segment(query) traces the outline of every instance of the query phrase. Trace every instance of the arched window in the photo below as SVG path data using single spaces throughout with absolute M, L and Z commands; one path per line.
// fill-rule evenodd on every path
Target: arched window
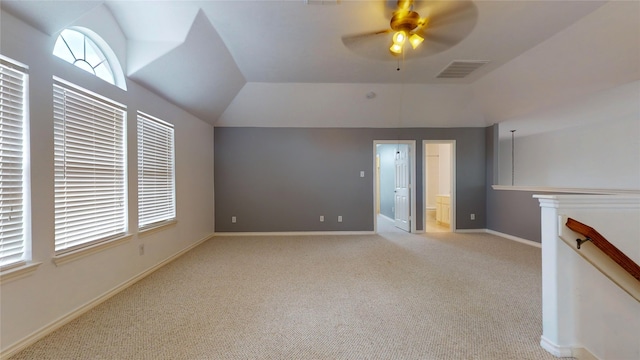
M 62 31 L 59 35 L 52 54 L 110 83 L 125 89 L 122 71 L 113 52 L 99 36 L 87 30 L 83 29 L 83 31 L 68 28 Z M 101 43 L 99 47 L 97 41 Z

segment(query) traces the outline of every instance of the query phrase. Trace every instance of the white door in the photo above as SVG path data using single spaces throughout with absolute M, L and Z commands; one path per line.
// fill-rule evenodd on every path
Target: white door
M 408 232 L 410 231 L 410 181 L 409 172 L 410 168 L 409 153 L 409 146 L 405 144 L 400 144 L 397 149 L 395 161 L 395 199 L 394 203 L 395 207 L 395 226 Z

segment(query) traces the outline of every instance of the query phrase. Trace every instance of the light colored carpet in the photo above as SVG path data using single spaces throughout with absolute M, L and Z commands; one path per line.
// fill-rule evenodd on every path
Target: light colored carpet
M 539 346 L 541 331 L 541 250 L 487 234 L 461 234 L 443 233 L 419 235 L 390 231 L 370 236 L 215 237 L 16 355 L 12 359 L 374 359 L 556 359 Z

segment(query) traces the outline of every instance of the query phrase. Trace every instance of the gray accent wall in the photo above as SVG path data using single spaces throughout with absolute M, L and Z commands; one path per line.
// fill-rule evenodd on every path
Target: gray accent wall
M 541 242 L 541 212 L 538 199 L 532 197 L 537 194 L 541 192 L 500 190 L 494 190 L 489 186 L 487 197 L 487 211 L 489 216 L 487 220 L 487 229 L 514 236 L 524 239 L 536 242 Z
M 214 145 L 215 227 L 217 232 L 277 232 L 300 231 L 373 231 L 374 197 L 374 140 L 416 140 L 416 210 L 416 229 L 423 230 L 423 173 L 422 140 L 456 140 L 457 229 L 486 228 L 485 128 L 269 128 L 221 127 L 215 129 Z M 469 213 L 476 213 L 476 220 L 470 220 Z M 343 217 L 343 223 L 336 222 L 339 215 Z M 325 222 L 318 221 L 321 215 L 325 216 Z M 232 223 L 231 217 L 236 216 L 237 223 Z M 365 177 L 360 177 L 360 171 L 365 171 Z
M 498 124 L 486 128 L 485 134 L 486 140 L 486 155 L 485 159 L 487 168 L 486 191 L 486 212 L 487 216 L 486 225 L 487 229 L 535 242 L 541 243 L 541 212 L 538 199 L 532 197 L 537 194 L 549 195 L 563 193 L 557 192 L 525 191 L 519 190 L 493 190 L 492 185 L 497 184 L 499 179 L 498 169 L 499 165 L 498 157 L 499 151 L 499 145 Z
M 541 211 L 538 199 L 533 197 L 535 195 L 543 195 L 566 194 L 559 192 L 528 191 L 518 190 L 493 190 L 489 184 L 487 192 L 487 212 L 489 215 L 487 221 L 487 229 L 493 230 L 501 233 L 514 236 L 535 242 L 541 242 Z
M 498 124 L 486 128 L 485 134 L 486 138 L 486 155 L 485 159 L 487 168 L 486 174 L 487 192 L 486 199 L 487 229 L 499 232 L 532 241 L 541 242 L 541 213 L 538 200 L 533 198 L 534 192 L 524 191 L 494 190 L 491 186 L 498 183 L 498 169 L 499 139 Z

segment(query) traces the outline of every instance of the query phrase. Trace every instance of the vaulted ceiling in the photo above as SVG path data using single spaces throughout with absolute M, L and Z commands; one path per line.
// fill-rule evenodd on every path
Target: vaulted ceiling
M 469 3 L 477 16 L 467 36 L 452 47 L 427 57 L 412 57 L 408 50 L 405 59 L 390 56 L 384 60 L 367 57 L 345 46 L 341 37 L 387 29 L 396 1 L 304 0 L 276 1 L 262 0 L 240 1 L 26 1 L 2 0 L 1 8 L 51 36 L 96 11 L 113 18 L 126 40 L 126 58 L 123 64 L 130 78 L 211 124 L 222 126 L 275 125 L 246 122 L 248 108 L 269 113 L 276 126 L 292 125 L 281 118 L 291 113 L 310 114 L 309 107 L 334 108 L 336 125 L 324 113 L 321 119 L 306 115 L 300 126 L 332 126 L 341 124 L 349 126 L 480 126 L 527 114 L 535 108 L 553 105 L 559 94 L 585 95 L 640 78 L 640 23 L 637 2 L 573 1 L 474 1 Z M 403 124 L 375 121 L 369 124 L 349 123 L 353 108 L 365 104 L 364 94 L 372 91 L 379 95 L 381 106 L 369 110 L 372 114 L 386 108 L 391 119 L 399 96 L 417 104 L 407 114 Z M 489 63 L 462 79 L 440 79 L 435 76 L 453 60 L 485 60 Z M 452 2 L 417 1 L 414 7 L 424 13 L 435 13 Z M 592 44 L 580 43 L 589 40 L 582 28 L 603 36 L 594 38 Z M 436 112 L 431 123 L 419 117 L 425 111 Z M 513 95 L 514 90 L 526 91 L 526 97 Z M 391 43 L 391 34 L 385 34 L 383 44 Z M 571 72 L 571 85 L 561 74 Z M 439 46 L 426 40 L 422 46 Z M 308 95 L 290 105 L 302 93 Z M 603 69 L 599 72 L 592 69 L 596 65 Z M 282 110 L 282 106 L 291 107 L 289 112 Z M 355 102 L 350 94 L 359 95 Z M 620 49 L 631 49 L 620 55 Z

